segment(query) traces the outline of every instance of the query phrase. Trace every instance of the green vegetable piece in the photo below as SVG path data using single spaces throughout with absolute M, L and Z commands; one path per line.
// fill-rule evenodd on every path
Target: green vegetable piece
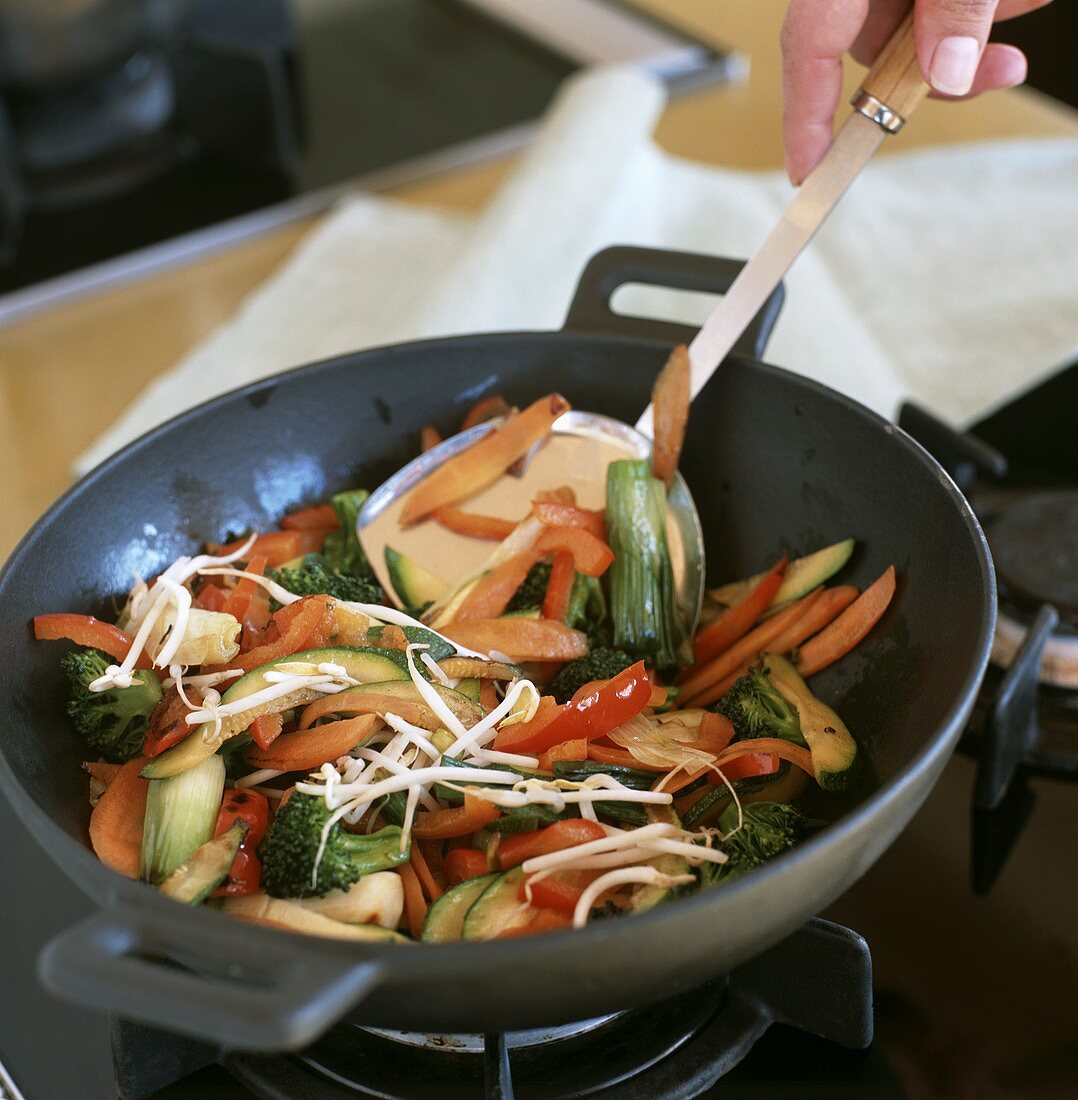
M 332 496 L 331 502 L 340 524 L 340 530 L 328 533 L 323 543 L 322 554 L 328 569 L 372 581 L 374 574 L 359 542 L 356 527 L 356 520 L 363 503 L 369 495 L 368 491 L 359 489 L 346 491 Z
M 466 941 L 479 941 L 493 939 L 503 932 L 522 926 L 528 922 L 533 914 L 519 900 L 519 890 L 524 878 L 523 870 L 518 867 L 495 877 L 468 909 L 461 931 L 461 938 Z
M 269 573 L 269 578 L 296 595 L 303 596 L 323 594 L 345 601 L 373 604 L 382 604 L 385 598 L 384 590 L 372 579 L 366 575 L 362 577 L 331 569 L 324 556 L 312 552 L 305 556 L 297 568 L 283 567 Z
M 546 562 L 539 562 L 531 567 L 524 581 L 510 600 L 506 608 L 506 614 L 538 609 L 542 607 L 549 581 L 551 569 L 551 565 Z
M 210 755 L 192 768 L 178 775 L 152 782 L 148 791 L 140 859 L 140 877 L 157 885 L 168 877 L 200 847 L 212 838 L 222 800 L 225 778 L 225 767 L 221 756 Z
M 88 685 L 105 674 L 106 666 L 115 663 L 114 659 L 95 649 L 84 649 L 67 653 L 61 658 L 60 667 L 70 681 L 70 697 L 67 710 L 80 736 L 84 738 L 90 752 L 112 763 L 124 763 L 141 753 L 148 721 L 162 695 L 159 678 L 151 671 L 138 670 L 133 673 L 133 683 L 128 688 L 114 688 L 101 692 L 91 692 Z
M 346 890 L 357 880 L 367 874 L 390 869 L 409 860 L 409 846 L 401 846 L 402 835 L 400 827 L 391 824 L 372 834 L 351 833 L 344 830 L 338 821 L 329 827 L 321 860 L 318 855 L 325 829 L 331 813 L 323 798 L 294 792 L 277 813 L 260 850 L 263 858 L 263 887 L 272 897 L 289 898 L 324 895 L 331 890 Z
M 719 827 L 727 836 L 720 846 L 729 859 L 723 864 L 705 862 L 700 867 L 701 886 L 712 886 L 727 881 L 759 866 L 792 847 L 803 833 L 804 825 L 802 815 L 793 806 L 772 802 L 755 802 L 742 807 L 743 824 L 738 828 L 738 807 L 734 804 L 729 805 L 719 819 Z
M 797 712 L 802 734 L 811 754 L 814 773 L 818 784 L 825 790 L 838 791 L 848 787 L 853 777 L 857 761 L 857 745 L 850 732 L 835 711 L 816 697 L 790 661 L 780 655 L 764 654 L 764 665 L 771 678 L 771 684 Z
M 652 477 L 648 461 L 622 460 L 611 463 L 607 470 L 606 523 L 609 543 L 616 557 L 609 570 L 610 600 L 614 646 L 638 658 L 647 658 L 660 670 L 672 670 L 691 661 L 691 646 L 678 615 L 672 569 L 665 533 L 666 491 L 662 482 Z
M 446 582 L 432 574 L 417 562 L 387 545 L 384 550 L 384 560 L 393 587 L 400 600 L 411 613 L 415 613 L 440 600 L 448 593 L 449 587 Z
M 777 737 L 802 745 L 807 744 L 802 734 L 797 712 L 775 688 L 767 674 L 752 668 L 747 675 L 739 678 L 714 708 L 730 719 L 734 726 L 736 740 L 760 737 Z
M 159 885 L 160 892 L 183 904 L 198 905 L 207 899 L 214 889 L 226 879 L 249 827 L 246 821 L 237 819 L 222 835 L 208 841 L 197 849 Z
M 636 658 L 623 650 L 603 647 L 593 649 L 587 654 L 563 665 L 552 681 L 548 689 L 560 704 L 568 702 L 580 687 L 593 680 L 601 680 L 610 679 L 636 662 Z
M 431 907 L 424 921 L 420 938 L 423 942 L 452 942 L 461 940 L 464 923 L 468 912 L 480 895 L 500 876 L 496 874 L 488 874 L 465 880 L 446 891 Z
M 825 582 L 838 572 L 849 561 L 856 544 L 856 539 L 848 538 L 800 558 L 796 559 L 787 566 L 783 581 L 772 600 L 772 608 L 799 598 Z M 710 590 L 708 594 L 713 601 L 728 606 L 741 600 L 767 573 L 762 573 Z

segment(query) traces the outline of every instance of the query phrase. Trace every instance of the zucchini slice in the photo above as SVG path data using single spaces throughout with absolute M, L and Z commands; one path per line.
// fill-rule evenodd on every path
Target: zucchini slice
M 280 666 L 296 663 L 330 663 L 342 666 L 350 677 L 364 683 L 375 681 L 409 680 L 405 655 L 398 650 L 369 647 L 333 647 L 296 653 L 272 660 L 244 675 L 222 695 L 222 705 L 239 701 L 265 688 L 264 673 L 279 670 Z M 207 742 L 204 738 L 213 731 L 210 722 L 199 726 L 183 741 L 151 760 L 140 773 L 146 779 L 162 779 L 185 772 L 216 752 L 220 744 L 245 730 L 258 715 L 288 709 L 321 697 L 321 693 L 309 688 L 300 688 L 295 692 L 225 721 L 220 738 Z
M 857 540 L 851 537 L 795 560 L 788 565 L 783 581 L 772 600 L 770 607 L 774 608 L 803 596 L 829 579 L 847 563 L 853 552 Z M 709 590 L 708 595 L 712 601 L 727 606 L 741 600 L 766 574 L 762 573 Z
M 461 938 L 466 941 L 480 941 L 493 939 L 506 931 L 527 925 L 535 914 L 535 909 L 519 899 L 519 890 L 524 878 L 524 871 L 518 867 L 495 877 L 468 909 L 461 932 Z
M 203 758 L 193 767 L 176 775 L 152 782 L 148 790 L 141 848 L 139 874 L 144 880 L 157 884 L 167 878 L 199 848 L 212 838 L 221 804 L 225 780 L 225 765 L 221 756 L 211 755 Z
M 160 892 L 181 903 L 194 906 L 202 903 L 226 878 L 249 827 L 245 821 L 237 819 L 222 835 L 206 842 L 198 848 L 162 882 L 159 888 Z
M 449 942 L 461 940 L 466 917 L 473 904 L 499 876 L 496 872 L 465 880 L 446 891 L 430 908 L 424 921 L 420 939 L 425 942 Z
M 384 550 L 384 558 L 389 577 L 396 594 L 404 606 L 413 610 L 423 609 L 426 605 L 437 601 L 449 592 L 449 585 L 443 580 L 431 573 L 417 562 L 387 545 Z

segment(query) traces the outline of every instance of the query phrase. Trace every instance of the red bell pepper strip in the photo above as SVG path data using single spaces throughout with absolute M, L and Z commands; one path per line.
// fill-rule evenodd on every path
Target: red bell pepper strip
M 594 688 L 582 687 L 553 720 L 538 731 L 524 730 L 522 735 L 514 732 L 522 727 L 512 726 L 501 732 L 506 735 L 497 746 L 515 752 L 541 753 L 564 741 L 582 738 L 588 740 L 599 738 L 642 712 L 648 704 L 652 690 L 642 660 L 621 672 L 601 686 Z
M 497 856 L 501 870 L 507 870 L 529 859 L 604 838 L 607 834 L 605 829 L 597 823 L 582 819 L 571 818 L 559 821 L 543 829 L 515 834 L 503 838 L 498 846 Z
M 645 771 L 664 772 L 670 770 L 664 767 L 645 764 L 639 761 L 626 749 L 605 744 L 601 744 L 591 741 L 588 745 L 588 758 L 597 762 L 615 766 L 622 766 Z
M 143 746 L 143 756 L 151 758 L 184 740 L 196 726 L 186 724 L 186 715 L 190 713 L 187 705 L 174 688 L 155 705 L 148 724 Z M 188 686 L 185 690 L 187 696 L 191 703 L 198 705 L 201 701 L 201 694 L 196 688 Z
M 732 645 L 748 632 L 770 605 L 783 580 L 788 560 L 784 555 L 744 598 L 721 613 L 718 617 L 697 633 L 693 645 L 695 664 L 706 664 Z
M 588 531 L 597 538 L 605 542 L 606 538 L 604 512 L 581 508 L 577 506 L 553 501 L 535 500 L 532 507 L 533 515 L 545 525 L 552 527 L 579 527 Z
M 283 517 L 280 521 L 281 528 L 288 530 L 326 529 L 339 529 L 339 520 L 331 503 L 322 503 L 298 510 Z
M 444 867 L 447 880 L 450 885 L 454 885 L 471 878 L 489 873 L 489 867 L 485 853 L 469 848 L 458 848 L 451 851 L 445 856 Z
M 571 916 L 585 888 L 602 872 L 598 871 L 565 871 L 530 883 L 531 904 L 540 909 L 550 910 Z M 526 879 L 520 886 L 518 893 L 519 900 L 527 901 L 529 883 Z
M 537 734 L 553 721 L 563 709 L 552 696 L 542 696 L 537 709 L 532 718 L 528 721 L 515 724 L 497 732 L 493 743 L 495 750 L 504 751 L 506 745 L 511 743 L 511 739 L 521 737 L 526 734 L 530 735 Z
M 576 573 L 572 554 L 566 551 L 555 553 L 541 611 L 542 617 L 563 622 L 567 620 Z
M 595 577 L 601 576 L 607 570 L 614 559 L 613 551 L 604 541 L 582 527 L 546 527 L 535 542 L 535 551 L 540 555 L 565 551 L 572 553 L 576 571 L 588 576 Z
M 92 616 L 69 613 L 50 613 L 36 616 L 33 621 L 35 639 L 50 640 L 68 639 L 81 646 L 98 649 L 113 657 L 118 662 L 122 662 L 132 645 L 132 637 L 112 624 L 99 620 Z M 151 669 L 151 661 L 144 651 L 135 662 L 135 667 L 141 669 Z
M 239 655 L 229 662 L 229 667 L 250 671 L 271 660 L 317 646 L 324 638 L 322 628 L 326 619 L 332 619 L 332 600 L 327 596 L 316 595 L 304 598 L 278 610 L 273 619 L 279 633 L 277 638 Z
M 776 755 L 763 753 L 747 753 L 725 760 L 719 767 L 727 780 L 732 781 L 740 779 L 774 774 L 779 770 L 780 764 L 779 759 Z M 712 773 L 711 781 L 716 785 L 722 782 L 716 773 Z
M 227 603 L 229 598 L 221 587 L 212 583 L 203 583 L 198 593 L 193 599 L 193 606 L 212 612 L 222 612 Z
M 261 875 L 261 863 L 255 853 L 265 834 L 269 820 L 268 800 L 261 792 L 239 789 L 230 789 L 225 792 L 215 828 L 215 836 L 221 836 L 237 820 L 242 820 L 248 825 L 248 830 L 241 844 L 225 882 L 214 890 L 211 896 L 237 896 L 256 892 L 259 888 Z

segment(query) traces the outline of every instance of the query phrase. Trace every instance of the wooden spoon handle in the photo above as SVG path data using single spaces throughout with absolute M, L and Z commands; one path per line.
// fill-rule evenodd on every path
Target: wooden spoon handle
M 897 132 L 930 91 L 930 87 L 922 75 L 917 57 L 912 10 L 897 28 L 880 53 L 866 76 L 853 103 L 856 108 L 874 119 L 889 132 Z

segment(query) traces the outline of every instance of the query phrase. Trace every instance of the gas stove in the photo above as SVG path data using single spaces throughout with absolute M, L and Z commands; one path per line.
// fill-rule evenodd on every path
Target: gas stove
M 1025 632 L 1016 652 L 990 671 L 961 747 L 913 823 L 871 870 L 817 920 L 726 978 L 664 1004 L 540 1032 L 484 1036 L 417 1035 L 341 1026 L 298 1055 L 242 1055 L 212 1048 L 58 1003 L 36 982 L 35 957 L 48 938 L 89 914 L 91 903 L 50 863 L 5 803 L 0 803 L 0 881 L 23 885 L 0 893 L 0 1062 L 25 1100 L 135 1098 L 249 1100 L 343 1100 L 347 1097 L 767 1097 L 782 1095 L 837 1098 L 1070 1097 L 1078 1076 L 1078 942 L 1073 915 L 1078 909 L 1078 822 L 1070 780 L 1078 773 L 1077 695 L 1042 658 L 1052 640 L 1068 644 L 1075 627 L 1068 587 L 1078 543 L 1056 537 L 1072 523 L 1078 459 L 1072 420 L 1078 401 L 1077 365 L 962 433 L 907 405 L 901 422 L 951 469 L 1007 560 L 1000 571 L 1004 606 Z

